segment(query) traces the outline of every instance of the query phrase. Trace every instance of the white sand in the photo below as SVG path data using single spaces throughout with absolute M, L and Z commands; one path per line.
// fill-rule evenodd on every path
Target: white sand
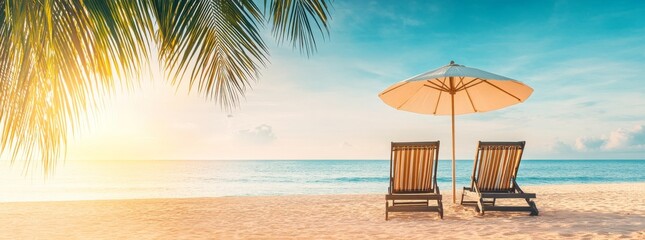
M 645 239 L 645 183 L 618 184 L 525 186 L 524 190 L 538 194 L 536 202 L 541 215 L 533 218 L 526 213 L 488 212 L 483 216 L 478 216 L 473 209 L 451 204 L 450 192 L 444 190 L 445 218 L 441 221 L 436 213 L 391 213 L 390 221 L 384 221 L 384 194 L 256 197 L 237 197 L 182 199 L 115 200 L 95 201 L 16 203 L 0 203 L 0 239 L 230 239 L 234 238 L 255 239 L 424 239 L 430 238 L 469 239 L 586 238 L 614 239 L 619 238 Z

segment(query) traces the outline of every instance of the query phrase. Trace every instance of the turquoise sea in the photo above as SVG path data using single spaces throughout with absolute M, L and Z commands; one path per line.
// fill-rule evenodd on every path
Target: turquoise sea
M 36 174 L 23 176 L 18 167 L 10 168 L 3 166 L 0 170 L 0 201 L 41 201 L 64 200 L 164 198 L 239 196 L 310 194 L 335 194 L 386 193 L 388 185 L 389 160 L 283 160 L 231 161 L 179 161 L 69 161 L 57 168 L 55 174 L 46 179 Z M 518 181 L 521 186 L 555 184 L 616 183 L 627 182 L 645 182 L 645 160 L 523 160 L 520 167 Z M 451 188 L 450 160 L 440 160 L 438 171 L 438 181 L 442 192 L 449 192 Z M 468 184 L 472 169 L 472 160 L 457 160 L 457 189 Z

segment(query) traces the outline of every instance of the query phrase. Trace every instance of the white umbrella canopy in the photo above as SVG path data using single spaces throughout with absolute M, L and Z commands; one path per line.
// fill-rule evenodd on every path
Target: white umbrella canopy
M 379 96 L 385 103 L 396 109 L 424 114 L 445 115 L 451 115 L 451 90 L 454 90 L 454 114 L 457 115 L 476 112 L 484 112 L 502 108 L 522 102 L 528 98 L 534 90 L 530 87 L 516 80 L 477 69 L 451 63 L 446 66 L 418 75 L 395 84 L 384 90 Z M 451 80 L 454 85 L 451 87 Z
M 455 148 L 454 119 L 455 115 L 496 110 L 525 101 L 533 92 L 532 88 L 514 79 L 457 64 L 452 61 L 450 64 L 428 72 L 420 74 L 395 84 L 389 87 L 378 95 L 384 102 L 395 109 L 424 114 L 447 115 L 452 115 L 452 172 L 453 204 L 455 201 L 456 192 L 455 181 Z

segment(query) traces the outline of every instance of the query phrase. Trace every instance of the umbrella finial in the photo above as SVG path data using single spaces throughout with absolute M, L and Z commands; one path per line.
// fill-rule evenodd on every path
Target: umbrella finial
M 450 62 L 450 65 L 454 65 L 455 63 L 452 59 Z

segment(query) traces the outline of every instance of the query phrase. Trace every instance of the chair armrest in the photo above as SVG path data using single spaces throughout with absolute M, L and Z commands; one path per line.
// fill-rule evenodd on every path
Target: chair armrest
M 438 194 L 440 194 L 440 192 L 439 187 L 437 183 L 436 179 L 437 178 L 433 179 L 434 188 L 434 192 Z
M 519 193 L 524 193 L 522 189 L 520 188 L 515 179 L 516 178 L 512 178 L 513 187 L 515 190 L 516 191 Z
M 472 181 L 472 189 L 479 195 L 481 195 L 480 191 L 477 186 L 477 181 L 473 178 L 475 177 L 471 177 Z

